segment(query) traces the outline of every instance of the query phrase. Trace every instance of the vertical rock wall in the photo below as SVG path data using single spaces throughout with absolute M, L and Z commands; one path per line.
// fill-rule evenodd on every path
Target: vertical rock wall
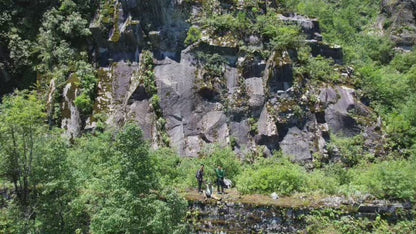
M 141 54 L 144 49 L 152 51 L 155 63 L 154 74 L 161 109 L 170 143 L 182 156 L 196 157 L 206 145 L 215 143 L 225 145 L 233 143 L 234 150 L 242 156 L 248 153 L 261 150 L 265 155 L 270 155 L 275 151 L 281 150 L 295 161 L 312 162 L 314 153 L 326 154 L 326 148 L 330 134 L 338 134 L 349 137 L 368 131 L 365 127 L 358 122 L 356 116 L 371 116 L 371 111 L 359 101 L 353 89 L 342 86 L 310 87 L 297 80 L 293 71 L 293 52 L 274 53 L 267 59 L 242 53 L 232 39 L 221 39 L 204 36 L 201 41 L 186 48 L 183 43 L 189 26 L 186 21 L 193 9 L 188 5 L 179 1 L 161 0 L 149 1 L 141 0 L 125 0 L 116 2 L 114 6 L 119 16 L 109 31 L 103 30 L 98 17 L 91 24 L 91 29 L 94 35 L 94 51 L 99 77 L 99 88 L 93 115 L 87 122 L 86 128 L 95 128 L 94 114 L 104 113 L 110 126 L 118 127 L 129 121 L 134 121 L 142 127 L 145 137 L 151 141 L 154 147 L 158 147 L 157 118 L 149 96 L 136 76 L 140 73 Z M 309 43 L 317 54 L 331 58 L 336 62 L 342 63 L 342 50 L 322 44 L 318 21 L 294 15 L 282 16 L 282 20 L 300 25 Z M 64 116 L 63 126 L 70 135 L 79 135 L 82 124 L 70 98 L 65 98 L 64 104 L 71 115 Z M 207 79 L 207 68 L 198 56 L 201 52 L 210 55 L 218 54 L 226 62 L 219 65 L 221 74 Z M 254 35 L 247 39 L 248 46 L 252 48 L 262 48 L 262 42 Z M 71 98 L 70 92 L 77 93 L 69 83 L 64 95 Z M 296 82 L 306 87 L 293 87 Z M 374 131 L 368 132 L 374 136 Z

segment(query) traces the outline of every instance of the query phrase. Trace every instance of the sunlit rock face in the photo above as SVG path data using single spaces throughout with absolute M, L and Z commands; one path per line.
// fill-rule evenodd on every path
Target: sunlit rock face
M 70 135 L 78 136 L 83 130 L 94 130 L 97 126 L 97 116 L 106 115 L 105 122 L 111 127 L 117 128 L 130 121 L 136 122 L 143 129 L 144 135 L 155 148 L 166 145 L 175 148 L 181 156 L 196 157 L 209 144 L 232 145 L 234 151 L 242 157 L 249 153 L 259 152 L 270 157 L 274 152 L 281 151 L 295 161 L 308 163 L 313 161 L 315 152 L 325 156 L 331 134 L 351 137 L 363 133 L 373 137 L 368 146 L 378 140 L 376 128 L 364 127 L 356 117 L 371 115 L 372 111 L 360 101 L 354 89 L 332 84 L 316 86 L 310 85 L 296 72 L 297 50 L 274 52 L 264 55 L 241 52 L 238 40 L 231 34 L 211 35 L 203 30 L 201 40 L 188 46 L 184 43 L 189 27 L 188 18 L 200 14 L 200 8 L 185 1 L 158 0 L 154 1 L 136 0 L 119 0 L 113 6 L 117 14 L 112 25 L 103 26 L 98 15 L 90 25 L 93 36 L 92 50 L 99 80 L 98 91 L 92 116 L 85 118 L 77 118 L 77 109 L 67 97 L 64 103 L 71 114 L 64 117 L 62 125 Z M 299 25 L 305 36 L 305 43 L 311 47 L 312 55 L 330 58 L 336 63 L 342 64 L 342 48 L 331 47 L 323 43 L 318 21 L 297 15 L 281 15 L 281 20 L 287 23 Z M 150 74 L 156 86 L 156 93 L 149 93 L 138 77 L 143 71 L 143 54 L 145 50 L 152 51 L 154 68 Z M 256 34 L 243 39 L 248 49 L 263 50 L 265 42 Z M 73 87 L 68 84 L 66 97 L 74 96 Z M 158 98 L 160 110 L 156 110 L 152 98 L 155 94 Z M 163 145 L 160 138 L 162 134 L 165 139 Z M 370 123 L 365 126 L 375 125 Z

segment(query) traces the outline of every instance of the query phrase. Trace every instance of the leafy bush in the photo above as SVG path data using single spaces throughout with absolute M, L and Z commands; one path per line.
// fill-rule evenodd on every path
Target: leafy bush
M 337 137 L 333 135 L 331 137 L 331 142 L 328 146 L 328 149 L 330 154 L 336 149 L 338 149 L 341 157 L 341 161 L 346 165 L 351 167 L 352 166 L 356 165 L 359 161 L 359 160 L 363 158 L 364 152 L 363 145 L 364 139 L 362 135 L 358 135 L 354 137 L 349 138 L 345 137 Z
M 182 182 L 182 171 L 180 167 L 183 160 L 173 149 L 169 148 L 162 148 L 151 152 L 151 157 L 155 166 L 156 171 L 161 179 L 161 184 L 166 185 L 175 186 Z
M 225 68 L 224 66 L 227 62 L 225 58 L 217 53 L 211 54 L 200 52 L 199 51 L 196 55 L 197 59 L 202 63 L 202 65 L 206 72 L 204 79 L 209 80 L 216 78 L 223 78 L 224 72 L 225 72 Z
M 256 163 L 251 167 L 246 168 L 237 179 L 237 187 L 240 192 L 245 193 L 267 193 L 276 192 L 280 194 L 287 195 L 297 192 L 305 191 L 305 187 L 307 182 L 307 174 L 303 167 L 292 163 L 287 159 L 282 158 L 280 159 L 275 159 L 265 159 Z
M 242 36 L 249 32 L 251 27 L 252 23 L 248 18 L 244 12 L 239 12 L 235 18 L 232 14 L 213 15 L 203 21 L 204 27 L 210 28 L 215 34 L 220 35 L 230 31 L 235 34 Z
M 185 42 L 186 45 L 190 45 L 200 40 L 202 36 L 201 31 L 199 28 L 192 26 L 189 30 L 186 37 Z
M 353 176 L 351 183 L 352 185 L 363 186 L 366 190 L 368 192 L 379 198 L 390 199 L 398 199 L 415 200 L 416 190 L 416 184 L 414 183 L 416 176 L 414 172 L 416 168 L 415 161 L 397 160 L 387 161 L 374 164 L 364 164 L 357 168 L 353 168 L 351 172 Z
M 372 100 L 377 104 L 385 106 L 382 108 L 389 111 L 399 103 L 403 103 L 403 97 L 406 97 L 406 93 L 409 93 L 408 81 L 405 77 L 400 74 L 396 72 L 392 72 L 392 69 L 387 67 L 379 68 L 372 66 L 374 65 L 369 65 L 363 67 L 358 70 L 360 74 L 363 79 L 363 89 L 368 96 Z
M 298 72 L 299 72 L 306 75 L 312 80 L 318 80 L 326 82 L 335 82 L 339 80 L 340 78 L 340 74 L 335 71 L 333 65 L 333 61 L 330 59 L 324 58 L 320 55 L 316 57 L 309 57 L 306 66 L 299 67 Z
M 397 54 L 391 62 L 391 66 L 401 73 L 405 73 L 409 71 L 412 66 L 416 64 L 416 50 L 413 51 L 409 53 L 399 54 Z
M 322 171 L 324 171 L 325 175 L 325 177 L 330 177 L 336 179 L 337 183 L 340 185 L 348 184 L 351 182 L 352 178 L 352 176 L 347 167 L 345 167 L 345 165 L 341 163 L 330 163 L 332 164 L 328 164 Z
M 91 113 L 91 112 L 93 108 L 93 103 L 89 96 L 87 94 L 83 93 L 74 100 L 74 103 L 77 108 L 82 112 L 80 113 L 88 114 L 86 113 Z
M 299 48 L 302 44 L 304 39 L 300 32 L 300 28 L 296 25 L 286 25 L 278 18 L 278 14 L 272 10 L 265 15 L 259 15 L 256 19 L 256 24 L 254 27 L 262 36 L 269 40 L 272 48 L 274 50 L 282 51 L 290 49 L 294 49 Z
M 380 1 L 373 1 L 367 0 L 363 1 L 357 0 L 346 0 L 334 2 L 330 2 L 323 0 L 290 0 L 285 2 L 286 7 L 300 14 L 318 18 L 320 23 L 324 40 L 332 44 L 337 44 L 342 46 L 345 53 L 345 57 L 346 62 L 351 62 L 355 64 L 371 61 L 371 57 L 376 60 L 380 60 L 384 62 L 388 61 L 391 51 L 385 49 L 390 47 L 389 43 L 375 35 L 368 32 L 370 27 L 373 27 L 373 23 L 379 15 L 379 11 Z M 378 47 L 377 42 L 384 46 Z
M 332 177 L 327 175 L 324 171 L 320 170 L 315 170 L 307 174 L 307 181 L 306 190 L 309 192 L 319 192 L 325 194 L 336 194 L 338 191 L 339 183 L 336 177 Z
M 153 59 L 153 55 L 151 51 L 146 50 L 142 52 L 142 58 L 141 56 L 142 61 L 141 64 L 138 78 L 140 83 L 145 87 L 146 93 L 150 96 L 151 96 L 157 93 L 157 89 L 154 72 L 154 67 L 155 65 Z

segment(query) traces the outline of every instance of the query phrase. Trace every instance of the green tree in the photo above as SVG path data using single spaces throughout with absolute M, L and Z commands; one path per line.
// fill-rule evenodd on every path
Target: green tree
M 87 136 L 76 143 L 76 148 L 71 154 L 74 170 L 79 186 L 78 190 L 83 191 L 73 203 L 74 215 L 79 221 L 83 216 L 85 220 L 82 229 L 87 232 L 100 233 L 168 233 L 185 229 L 181 224 L 186 210 L 186 202 L 171 189 L 163 188 L 159 182 L 160 173 L 149 153 L 149 146 L 143 139 L 142 131 L 137 125 L 129 124 L 113 135 L 108 132 L 96 136 Z
M 0 107 L 0 169 L 2 177 L 12 184 L 16 197 L 8 207 L 8 211 L 12 223 L 17 232 L 25 233 L 30 232 L 54 233 L 68 231 L 65 222 L 69 202 L 72 196 L 71 187 L 71 178 L 66 162 L 66 143 L 60 136 L 60 132 L 54 130 L 50 131 L 45 123 L 45 115 L 42 103 L 36 98 L 37 93 L 23 92 L 18 92 L 13 95 L 4 97 L 3 103 Z
M 42 130 L 40 127 L 44 121 L 45 115 L 42 111 L 44 109 L 42 103 L 36 98 L 36 94 L 26 92 L 4 97 L 3 102 L 0 108 L 0 133 L 2 173 L 9 180 L 13 183 L 16 194 L 19 201 L 22 205 L 27 205 L 30 199 L 29 194 L 30 190 L 34 188 L 34 184 L 32 184 L 33 162 L 35 157 L 37 156 L 36 147 L 38 143 L 36 140 L 42 134 Z

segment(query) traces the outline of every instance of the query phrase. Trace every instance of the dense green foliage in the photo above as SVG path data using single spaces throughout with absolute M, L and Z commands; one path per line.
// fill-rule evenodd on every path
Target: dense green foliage
M 379 37 L 374 31 L 376 19 L 380 11 L 380 5 L 381 1 L 363 0 L 365 1 L 355 0 L 343 0 L 334 2 L 323 0 L 289 0 L 284 2 L 289 11 L 294 11 L 306 16 L 318 18 L 323 32 L 323 38 L 330 43 L 341 45 L 345 53 L 346 61 L 355 64 L 370 63 L 373 61 L 380 63 L 388 62 L 391 58 L 392 52 L 392 45 L 387 38 Z
M 240 192 L 245 193 L 264 193 L 268 194 L 274 192 L 281 194 L 288 195 L 298 192 L 345 195 L 355 197 L 368 193 L 382 199 L 389 199 L 414 200 L 416 195 L 415 176 L 413 172 L 416 165 L 414 161 L 403 160 L 378 162 L 372 164 L 364 161 L 356 167 L 352 169 L 346 169 L 343 165 L 339 164 L 329 165 L 321 169 L 316 169 L 312 172 L 308 172 L 301 166 L 294 164 L 283 158 L 262 160 L 251 166 L 245 168 L 237 178 L 237 187 Z
M 2 210 L 0 230 L 6 233 L 72 233 L 76 231 L 99 233 L 134 233 L 145 232 L 150 233 L 181 232 L 187 229 L 181 224 L 186 210 L 186 202 L 158 178 L 165 174 L 159 167 L 160 162 L 149 154 L 149 147 L 143 139 L 141 130 L 135 125 L 128 125 L 116 132 L 106 132 L 95 136 L 87 135 L 77 140 L 70 146 L 57 130 L 49 130 L 44 122 L 45 116 L 43 105 L 37 98 L 36 93 L 18 93 L 12 96 L 6 96 L 0 108 L 0 153 L 2 178 L 10 183 L 10 187 L 15 193 Z
M 0 92 L 10 91 L 15 87 L 23 88 L 28 87 L 34 83 L 36 79 L 35 69 L 42 72 L 50 72 L 53 67 L 59 64 L 69 64 L 69 59 L 73 60 L 77 53 L 85 46 L 85 36 L 90 32 L 85 27 L 95 11 L 97 1 L 93 0 L 69 0 L 21 1 L 5 0 L 0 2 L 1 15 L 0 20 L 0 50 L 2 51 L 0 57 L 0 67 L 8 72 L 11 78 L 10 87 L 0 87 Z
M 258 162 L 245 170 L 239 178 L 237 183 L 239 191 L 243 193 L 269 193 L 276 192 L 280 194 L 287 195 L 297 192 L 301 192 L 304 188 L 307 181 L 306 172 L 301 166 L 294 164 L 287 160 L 276 160 L 272 159 Z
M 165 148 L 152 153 L 158 162 L 159 170 L 162 171 L 162 180 L 164 184 L 174 185 L 180 189 L 185 189 L 191 187 L 195 187 L 197 184 L 195 177 L 197 171 L 201 164 L 204 164 L 205 168 L 205 181 L 215 183 L 216 178 L 214 169 L 219 165 L 222 166 L 225 171 L 225 177 L 231 179 L 234 183 L 236 180 L 236 176 L 240 174 L 242 165 L 241 163 L 229 147 L 212 146 L 207 148 L 201 153 L 201 157 L 197 159 L 180 158 L 177 154 L 170 149 Z
M 66 214 L 70 208 L 66 206 L 74 192 L 70 187 L 74 185 L 66 162 L 67 152 L 67 145 L 57 131 L 48 131 L 44 123 L 43 105 L 37 100 L 35 93 L 20 93 L 13 97 L 6 97 L 0 111 L 0 142 L 1 174 L 4 179 L 9 182 L 16 196 L 8 205 L 10 209 L 2 212 L 7 218 L 8 222 L 2 224 L 2 232 L 33 232 L 37 231 L 46 232 L 62 232 L 67 229 L 63 225 Z
M 409 161 L 405 160 L 399 160 L 395 161 L 386 161 L 374 164 L 363 164 L 351 170 L 351 185 L 356 187 L 361 186 L 359 189 L 366 191 L 380 198 L 391 199 L 395 199 L 414 200 L 416 195 L 415 170 L 416 164 L 413 160 Z

